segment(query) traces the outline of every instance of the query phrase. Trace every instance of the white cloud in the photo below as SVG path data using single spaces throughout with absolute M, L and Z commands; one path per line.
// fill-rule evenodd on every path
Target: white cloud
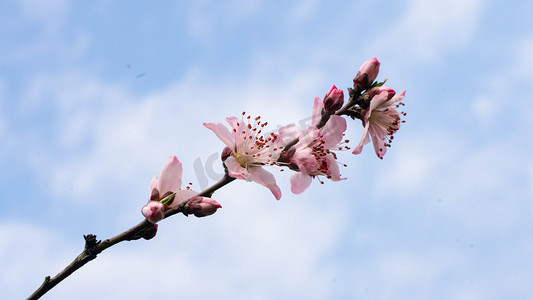
M 511 62 L 516 62 L 516 65 L 513 65 L 513 69 L 519 70 L 517 76 L 522 77 L 524 76 L 532 81 L 533 79 L 531 68 L 533 65 L 533 59 L 531 56 L 533 49 L 533 36 L 527 36 L 517 43 L 516 51 L 517 53 L 516 59 Z
M 390 182 L 395 189 L 402 191 L 407 191 L 412 192 L 425 183 L 432 168 L 434 168 L 436 162 L 432 156 L 436 154 L 427 150 L 427 145 L 424 141 L 416 140 L 402 140 L 402 146 L 396 147 L 392 150 L 398 153 L 394 156 L 397 158 L 391 170 Z
M 312 1 L 300 1 L 294 4 L 291 8 L 291 12 L 292 13 L 288 14 L 289 20 L 289 24 L 293 25 L 298 25 L 309 21 L 316 17 L 321 1 L 319 0 L 314 0 Z
M 58 272 L 65 267 L 69 260 L 64 260 L 61 256 L 69 252 L 74 248 L 54 233 L 50 231 L 31 224 L 20 221 L 4 221 L 0 223 L 0 260 L 2 263 L 2 271 L 0 275 L 0 284 L 3 295 L 14 295 L 8 298 L 24 298 L 28 296 L 41 284 L 44 279 L 45 275 L 52 275 L 49 273 Z
M 391 24 L 389 31 L 376 37 L 375 43 L 371 43 L 373 49 L 385 48 L 395 52 L 409 53 L 409 58 L 419 60 L 430 61 L 439 60 L 443 52 L 463 47 L 468 44 L 477 28 L 484 1 L 478 0 L 463 1 L 459 0 L 439 0 L 435 1 L 413 0 L 410 1 L 404 14 L 400 16 L 397 24 Z
M 471 103 L 470 109 L 477 118 L 475 123 L 483 126 L 481 127 L 493 130 L 498 126 L 494 125 L 504 122 L 514 121 L 529 122 L 528 114 L 529 110 L 513 110 L 512 120 L 509 120 L 509 116 L 502 113 L 511 102 L 513 107 L 520 107 L 525 105 L 526 100 L 522 95 L 521 87 L 524 81 L 533 80 L 529 73 L 523 72 L 524 65 L 527 65 L 527 59 L 520 49 L 517 49 L 517 53 L 513 55 L 518 58 L 512 63 L 507 64 L 502 68 L 493 73 L 479 75 L 479 88 L 481 92 Z M 526 114 L 525 118 L 522 114 Z
M 6 118 L 4 115 L 4 103 L 5 103 L 7 99 L 5 99 L 5 91 L 4 93 L 5 86 L 4 81 L 1 77 L 0 79 L 0 137 L 2 137 L 4 133 L 6 124 Z
M 533 81 L 533 72 L 531 72 L 533 65 L 533 59 L 531 56 L 533 49 L 533 36 L 528 36 L 517 42 L 516 53 L 512 53 L 512 57 L 516 57 L 510 65 L 508 70 L 504 70 L 504 72 L 496 75 L 495 77 L 499 79 L 506 78 L 503 81 L 510 85 L 515 84 L 508 89 L 509 93 L 500 96 L 504 101 L 512 103 L 516 107 L 528 107 L 530 102 L 529 97 L 529 93 L 519 94 L 509 91 L 512 89 L 521 89 L 525 86 L 530 85 Z M 530 128 L 533 124 L 533 111 L 529 109 L 524 109 L 522 110 L 516 110 L 515 113 L 522 117 L 525 128 Z
M 399 193 L 405 195 L 416 194 L 423 187 L 434 182 L 436 176 L 443 176 L 436 174 L 446 173 L 443 169 L 454 165 L 459 164 L 457 161 L 462 154 L 466 147 L 463 137 L 452 135 L 454 134 L 443 129 L 432 128 L 430 132 L 422 131 L 411 132 L 407 136 L 399 133 L 398 141 L 393 142 L 391 147 L 384 160 L 391 160 L 391 163 L 386 163 L 379 171 L 376 175 L 382 177 L 384 172 L 387 174 L 388 188 L 384 189 L 383 181 L 378 178 L 374 178 L 375 186 L 375 194 Z M 372 145 L 368 144 L 366 151 L 373 152 Z
M 487 124 L 492 121 L 493 121 L 496 116 L 499 108 L 497 98 L 484 95 L 476 98 L 472 103 L 472 108 L 474 112 L 483 123 Z
M 216 32 L 223 33 L 225 29 L 232 30 L 236 27 L 242 25 L 241 23 L 246 20 L 251 18 L 261 12 L 262 0 L 252 0 L 244 2 L 242 1 L 235 0 L 217 3 L 219 2 L 205 1 L 196 1 L 192 3 L 192 7 L 188 14 L 188 25 L 187 29 L 191 38 L 202 42 L 206 45 L 212 45 L 215 39 Z
M 236 21 L 240 20 L 244 18 L 248 18 L 260 13 L 262 4 L 263 6 L 264 0 L 254 0 L 248 1 L 233 0 L 229 1 L 226 1 L 222 4 L 226 6 L 223 8 L 226 13 L 224 14 L 229 20 Z
M 490 142 L 485 141 L 481 144 L 468 140 L 468 134 L 433 128 L 431 132 L 419 131 L 403 137 L 394 144 L 381 164 L 371 161 L 365 162 L 364 168 L 374 168 L 371 172 L 374 176 L 369 183 L 373 186 L 372 195 L 378 198 L 404 199 L 412 204 L 421 205 L 440 217 L 449 218 L 464 231 L 479 235 L 510 232 L 527 223 L 531 216 L 531 211 L 522 209 L 531 205 L 522 196 L 531 192 L 527 185 L 531 180 L 531 164 L 525 161 L 520 149 L 513 147 L 513 136 L 505 136 Z M 438 208 L 432 205 L 440 202 Z
M 476 139 L 475 133 L 445 125 L 429 124 L 427 128 L 400 134 L 386 161 L 365 173 L 357 165 L 378 161 L 369 145 L 364 160 L 349 163 L 350 181 L 311 187 L 303 196 L 290 195 L 286 175 L 281 185 L 285 196 L 277 203 L 268 190 L 254 183 L 236 182 L 214 194 L 224 208 L 212 217 L 203 219 L 176 217 L 161 223 L 160 232 L 154 240 L 125 243 L 112 248 L 54 289 L 50 297 L 68 299 L 93 298 L 105 293 L 109 298 L 129 299 L 153 297 L 170 298 L 181 295 L 187 298 L 331 298 L 353 287 L 353 293 L 361 298 L 388 299 L 404 295 L 431 298 L 442 294 L 457 298 L 487 298 L 493 292 L 518 288 L 525 291 L 531 269 L 507 263 L 512 255 L 515 263 L 531 254 L 531 245 L 516 242 L 516 250 L 502 249 L 511 235 L 523 241 L 522 228 L 528 228 L 533 206 L 524 195 L 533 195 L 533 167 L 524 154 L 528 145 L 516 147 L 517 136 L 524 136 L 519 129 L 514 136 L 499 136 L 494 142 Z M 192 162 L 221 149 L 222 145 L 212 133 L 201 126 L 203 121 L 220 121 L 243 110 L 260 115 L 272 125 L 298 121 L 308 116 L 313 96 L 324 80 L 324 73 L 314 68 L 295 70 L 275 54 L 260 53 L 244 81 L 229 77 L 213 80 L 202 70 L 192 70 L 171 85 L 144 95 L 135 95 L 117 83 L 103 81 L 83 72 L 46 73 L 28 77 L 27 94 L 16 100 L 28 118 L 47 111 L 57 128 L 32 128 L 19 134 L 15 142 L 43 150 L 41 162 L 31 161 L 27 168 L 43 182 L 51 183 L 51 191 L 43 190 L 43 196 L 53 193 L 57 201 L 49 203 L 50 209 L 58 209 L 65 201 L 91 200 L 91 205 L 109 210 L 109 215 L 127 226 L 131 225 L 130 211 L 141 217 L 135 203 L 145 201 L 150 175 L 159 171 L 167 156 L 176 153 L 184 163 L 186 181 L 195 181 Z M 413 1 L 397 27 L 378 39 L 387 41 L 387 48 L 408 53 L 414 59 L 439 60 L 443 53 L 465 47 L 476 30 L 482 2 Z M 2 290 L 24 297 L 30 281 L 37 287 L 44 276 L 59 271 L 81 250 L 81 238 L 72 243 L 69 238 L 28 223 L 3 222 L 0 226 L 0 260 L 7 271 L 0 277 Z M 460 249 L 434 241 L 435 236 L 396 236 L 385 249 L 375 241 L 381 227 L 366 231 L 349 223 L 357 214 L 343 202 L 353 200 L 357 188 L 367 184 L 373 191 L 356 198 L 360 216 L 372 218 L 374 212 L 401 207 L 409 217 L 418 209 L 426 215 L 397 226 L 438 228 L 445 234 L 497 240 L 488 250 L 476 244 L 475 255 Z M 469 107 L 479 121 L 490 124 L 499 116 L 494 110 L 511 90 L 505 83 L 500 87 L 487 78 L 492 90 L 482 95 Z M 190 32 L 209 41 L 215 31 L 216 18 L 199 19 Z M 249 2 L 232 26 L 260 12 L 261 2 Z M 316 13 L 316 7 L 311 4 L 298 12 L 303 23 Z M 525 63 L 522 76 L 526 74 L 530 47 L 526 41 L 520 55 Z M 325 54 L 321 61 L 327 62 L 332 52 L 317 46 L 314 54 Z M 353 238 L 358 246 L 348 249 L 338 246 Z M 413 200 L 405 203 L 373 201 L 391 195 L 394 201 Z M 117 189 L 123 196 L 116 200 L 104 192 Z M 443 198 L 437 208 L 426 203 Z M 80 38 L 80 51 L 90 42 Z M 17 147 L 23 156 L 30 147 Z M 481 285 L 472 284 L 469 277 L 482 281 Z M 75 190 L 72 194 L 64 195 L 69 186 Z M 75 215 L 64 223 L 76 222 Z M 394 219 L 392 211 L 385 216 Z M 500 265 L 487 262 L 502 261 Z
M 295 297 L 324 298 L 331 292 L 327 283 L 331 281 L 332 275 L 328 270 L 328 263 L 323 260 L 342 237 L 345 215 L 334 209 L 302 204 L 302 199 L 287 199 L 283 202 L 276 201 L 269 192 L 257 192 L 253 184 L 237 181 L 233 186 L 216 193 L 217 199 L 224 199 L 224 208 L 212 217 L 201 219 L 178 216 L 160 223 L 159 233 L 154 240 L 128 242 L 109 249 L 61 283 L 48 294 L 55 299 L 91 299 L 103 293 L 113 299 L 144 299 L 152 295 L 168 299 L 178 295 L 189 298 L 233 298 L 237 295 L 246 298 L 291 298 Z M 70 242 L 48 230 L 24 223 L 4 223 L 0 228 L 0 260 L 12 259 L 8 264 L 3 264 L 6 276 L 0 277 L 0 286 L 12 286 L 7 295 L 28 296 L 45 275 L 53 275 L 67 265 L 82 249 L 82 239 L 76 239 L 76 243 Z
M 65 30 L 70 11 L 70 2 L 62 0 L 48 0 L 44 1 L 28 0 L 17 1 L 19 10 L 14 10 L 6 21 L 8 26 L 13 28 L 22 39 L 7 44 L 7 47 L 1 57 L 4 61 L 4 65 L 13 65 L 17 68 L 24 63 L 28 63 L 39 65 L 45 59 L 49 62 L 71 63 L 86 53 L 91 43 L 90 37 L 87 33 L 78 31 L 74 34 L 70 34 Z
M 5 92 L 5 85 L 4 80 L 0 77 L 0 140 L 2 144 L 0 148 L 0 165 L 4 160 L 8 159 L 10 153 L 14 142 L 15 141 L 11 135 L 9 127 L 8 111 L 6 110 L 7 100 Z
M 195 7 L 189 12 L 188 17 L 188 29 L 190 36 L 194 39 L 198 39 L 206 43 L 212 40 L 214 32 L 214 20 L 211 15 L 206 14 L 207 8 L 207 1 L 195 1 L 194 4 Z
M 111 184 L 115 190 L 117 186 L 127 186 L 143 172 L 150 175 L 158 171 L 168 155 L 177 155 L 185 163 L 186 174 L 192 172 L 192 164 L 199 156 L 204 162 L 206 157 L 221 150 L 222 145 L 211 132 L 202 126 L 202 122 L 213 121 L 223 122 L 226 116 L 239 114 L 244 110 L 253 115 L 261 115 L 270 125 L 272 129 L 288 123 L 304 120 L 309 116 L 313 97 L 309 93 L 320 79 L 319 73 L 312 70 L 283 70 L 284 77 L 273 77 L 276 82 L 271 84 L 270 72 L 279 72 L 266 62 L 258 64 L 257 69 L 252 72 L 245 83 L 228 80 L 207 84 L 201 71 L 192 70 L 171 85 L 143 96 L 134 96 L 118 85 L 104 82 L 82 72 L 67 72 L 60 74 L 39 74 L 29 81 L 29 87 L 19 103 L 27 117 L 37 114 L 44 108 L 52 112 L 50 116 L 55 120 L 47 131 L 51 138 L 34 140 L 36 132 L 30 132 L 21 137 L 21 143 L 30 143 L 47 152 L 37 165 L 45 181 L 49 181 L 55 198 L 68 191 L 69 198 L 94 201 L 107 201 L 106 198 L 91 196 L 89 192 L 103 189 Z M 195 99 L 212 99 L 214 94 L 218 95 L 211 101 L 195 101 Z M 187 181 L 194 181 L 196 176 L 192 175 Z M 277 84 L 276 90 L 267 88 Z
M 531 214 L 521 208 L 528 202 L 521 195 L 527 193 L 525 189 L 527 174 L 527 165 L 510 145 L 500 144 L 495 144 L 479 149 L 471 150 L 453 167 L 441 170 L 446 175 L 439 190 L 439 194 L 449 199 L 453 204 L 448 207 L 448 214 L 456 216 L 473 231 L 489 233 L 488 228 L 493 233 L 510 232 L 530 220 Z
M 446 278 L 449 274 L 453 274 L 458 270 L 464 269 L 467 257 L 456 249 L 448 247 L 437 249 L 419 249 L 384 251 L 370 255 L 369 260 L 358 262 L 350 271 L 349 279 L 352 289 L 351 293 L 353 298 L 367 297 L 374 299 L 389 299 L 393 298 L 412 299 L 443 299 L 450 298 L 449 292 L 457 292 L 457 287 L 450 278 Z M 464 276 L 459 276 L 461 281 Z
M 389 287 L 393 290 L 401 290 L 403 286 L 418 286 L 427 293 L 433 290 L 432 287 L 438 285 L 438 280 L 441 280 L 440 276 L 448 271 L 459 268 L 464 264 L 458 254 L 456 250 L 442 250 L 433 251 L 423 254 L 416 252 L 405 252 L 399 251 L 391 253 L 385 253 L 377 259 L 377 271 L 384 281 L 392 283 L 397 287 Z
M 364 262 L 360 262 L 351 268 L 349 277 L 352 289 L 352 298 L 390 299 L 394 298 L 411 299 L 494 299 L 511 298 L 515 299 L 527 297 L 528 293 L 528 281 L 530 277 L 529 262 L 507 256 L 509 252 L 501 251 L 502 246 L 499 239 L 493 239 L 485 246 L 493 249 L 482 249 L 470 248 L 466 250 L 451 244 L 442 245 L 430 244 L 435 248 L 425 249 L 395 249 L 395 251 L 384 251 L 372 254 Z M 519 243 L 509 248 L 522 249 L 530 247 L 530 242 L 525 244 Z M 522 257 L 526 251 L 519 251 L 513 254 Z
M 68 12 L 69 8 L 69 2 L 64 0 L 48 0 L 44 1 L 40 0 L 21 0 L 17 1 L 21 8 L 24 14 L 24 18 L 30 19 L 34 19 L 42 22 L 43 25 L 48 27 L 49 26 L 55 29 L 62 25 L 62 23 Z

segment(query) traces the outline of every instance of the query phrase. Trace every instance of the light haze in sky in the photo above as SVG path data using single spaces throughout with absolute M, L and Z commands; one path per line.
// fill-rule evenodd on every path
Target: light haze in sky
M 528 299 L 533 293 L 533 180 L 531 87 L 533 83 L 533 1 L 434 0 L 386 1 L 112 1 L 10 0 L 0 2 L 0 274 L 0 293 L 2 299 L 22 299 L 30 295 L 48 275 L 56 275 L 83 250 L 83 235 L 91 233 L 105 240 L 142 221 L 141 209 L 149 197 L 149 181 L 172 154 L 178 156 L 184 167 L 183 181 L 198 191 L 215 182 L 224 171 L 218 158 L 224 146 L 202 122 L 221 122 L 244 111 L 269 122 L 270 131 L 287 124 L 308 125 L 314 96 L 323 96 L 333 84 L 346 91 L 363 61 L 376 56 L 382 64 L 378 78 L 398 92 L 406 90 L 405 119 L 383 161 L 377 158 L 370 144 L 357 156 L 348 151 L 339 154 L 345 182 L 316 181 L 300 196 L 290 193 L 289 174 L 272 168 L 284 196 L 277 202 L 266 187 L 238 180 L 213 195 L 223 207 L 214 215 L 200 219 L 178 215 L 161 222 L 154 240 L 122 243 L 111 248 L 51 290 L 43 299 L 482 299 Z M 360 121 L 348 120 L 347 136 L 353 149 L 364 131 Z

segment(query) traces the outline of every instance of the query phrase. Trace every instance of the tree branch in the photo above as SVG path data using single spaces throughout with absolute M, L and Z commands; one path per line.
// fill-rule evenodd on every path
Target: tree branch
M 143 237 L 147 239 L 151 238 L 146 236 L 155 225 L 145 219 L 141 222 L 133 227 L 109 239 L 102 241 L 96 240 L 96 236 L 92 234 L 84 235 L 85 243 L 85 247 L 82 253 L 77 256 L 69 265 L 54 277 L 46 276 L 40 287 L 31 295 L 26 300 L 38 299 L 74 272 L 96 258 L 98 254 L 111 247 L 123 241 L 137 240 Z M 214 192 L 224 186 L 236 179 L 226 175 L 219 181 L 200 193 L 198 196 L 211 197 Z M 180 204 L 177 208 L 169 210 L 164 214 L 166 218 L 183 211 L 183 209 L 190 199 Z

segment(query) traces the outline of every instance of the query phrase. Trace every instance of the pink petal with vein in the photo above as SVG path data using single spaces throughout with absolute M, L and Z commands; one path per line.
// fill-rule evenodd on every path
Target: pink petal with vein
M 234 136 L 225 126 L 218 122 L 214 122 L 216 123 L 203 123 L 204 127 L 205 127 L 213 131 L 220 140 L 227 146 L 234 150 L 235 146 L 235 138 Z
M 198 192 L 191 190 L 183 189 L 185 190 L 178 190 L 173 201 L 169 206 L 171 208 L 175 208 L 183 202 L 199 194 Z
M 160 195 L 164 195 L 168 191 L 172 192 L 176 192 L 181 186 L 181 180 L 183 169 L 181 163 L 176 156 L 171 156 L 167 161 L 162 170 L 158 182 L 158 188 Z
M 358 145 L 357 145 L 352 153 L 355 154 L 359 154 L 361 153 L 364 146 L 370 142 L 369 133 L 368 134 L 370 124 L 368 122 L 365 127 L 363 132 L 362 137 Z
M 322 136 L 323 136 L 324 144 L 323 146 L 326 148 L 331 148 L 336 146 L 343 138 L 343 134 L 347 127 L 346 120 L 340 116 L 334 115 L 330 117 L 330 118 L 323 128 L 319 130 Z
M 281 191 L 279 187 L 277 185 L 274 176 L 269 172 L 263 169 L 263 168 L 258 167 L 256 168 L 250 168 L 249 171 L 253 181 L 262 185 L 270 189 L 270 190 L 278 201 L 281 197 Z
M 229 156 L 224 162 L 224 163 L 228 169 L 228 175 L 234 178 L 249 181 L 251 181 L 250 177 L 248 173 L 248 170 L 242 167 L 233 156 Z
M 291 184 L 291 191 L 295 194 L 299 194 L 306 190 L 310 185 L 312 181 L 312 177 L 302 172 L 296 172 L 291 176 L 290 180 Z
M 323 100 L 319 97 L 315 97 L 312 109 L 312 121 L 311 125 L 314 126 L 315 126 L 320 122 L 322 115 L 322 111 L 324 107 L 324 105 Z
M 149 196 L 153 195 L 152 194 L 152 192 L 155 188 L 156 190 L 158 185 L 158 180 L 155 174 L 154 175 L 151 180 L 149 188 Z

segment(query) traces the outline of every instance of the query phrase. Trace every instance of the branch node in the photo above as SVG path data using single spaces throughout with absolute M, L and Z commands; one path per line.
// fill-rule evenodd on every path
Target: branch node
M 102 241 L 96 239 L 96 235 L 90 234 L 86 235 L 84 235 L 85 243 L 85 247 L 84 252 L 86 253 L 90 260 L 94 259 L 98 253 L 97 247 L 101 242 Z

